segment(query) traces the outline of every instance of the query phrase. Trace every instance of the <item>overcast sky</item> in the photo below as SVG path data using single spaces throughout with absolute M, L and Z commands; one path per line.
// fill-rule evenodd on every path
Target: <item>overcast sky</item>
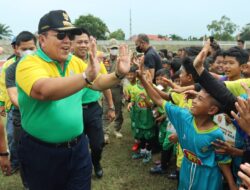
M 55 10 L 62 9 L 67 11 L 72 21 L 73 21 L 81 15 L 92 14 L 102 19 L 106 24 L 111 32 L 121 28 L 125 33 L 127 39 L 129 36 L 129 11 L 131 8 L 132 14 L 132 34 L 144 33 L 151 34 L 160 34 L 165 35 L 174 33 L 186 38 L 191 35 L 200 37 L 205 34 L 210 34 L 207 30 L 207 24 L 210 24 L 212 20 L 219 20 L 224 15 L 230 18 L 232 22 L 236 23 L 240 28 L 250 22 L 250 0 L 202 0 L 148 0 L 63 0 L 44 0 L 40 1 L 34 0 L 1 0 L 0 23 L 8 25 L 12 29 L 14 36 L 23 30 L 28 30 L 32 32 L 36 32 L 39 20 L 43 15 L 51 10 Z

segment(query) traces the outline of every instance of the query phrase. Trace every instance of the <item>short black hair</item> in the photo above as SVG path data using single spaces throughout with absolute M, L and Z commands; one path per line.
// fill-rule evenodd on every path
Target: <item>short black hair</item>
M 129 72 L 131 73 L 135 73 L 138 69 L 139 68 L 135 65 L 132 65 L 130 68 Z
M 166 58 L 163 58 L 162 60 L 162 64 L 169 64 L 170 66 L 171 62 L 171 61 Z
M 174 73 L 171 77 L 172 81 L 173 81 L 178 78 L 179 78 L 180 72 L 180 70 L 178 70 L 178 71 Z
M 184 48 L 185 53 L 186 51 L 187 56 L 191 57 L 196 56 L 199 54 L 202 49 L 202 47 L 200 46 L 192 46 Z
M 162 76 L 167 76 L 165 77 L 170 78 L 170 74 L 169 70 L 168 70 L 164 68 L 163 68 L 159 70 L 158 70 L 155 75 L 155 77 Z
M 245 42 L 245 41 L 241 39 L 237 40 L 237 42 L 241 42 L 243 45 Z
M 213 56 L 211 61 L 212 61 L 213 64 L 215 61 L 218 56 L 224 56 L 224 51 L 222 49 L 218 49 L 220 50 L 217 50 Z
M 34 42 L 36 46 L 37 41 L 36 36 L 30 32 L 28 31 L 23 31 L 19 33 L 16 38 L 16 46 L 18 46 L 22 43 L 20 42 L 26 42 L 31 40 L 35 41 Z
M 182 60 L 182 66 L 185 70 L 187 73 L 187 74 L 191 74 L 194 81 L 198 81 L 197 80 L 199 76 L 197 72 L 196 71 L 196 70 L 193 65 L 194 58 L 186 57 Z
M 182 60 L 180 60 L 182 59 L 177 57 L 173 59 L 171 63 L 171 69 L 175 72 L 176 72 L 180 69 Z
M 149 44 L 149 39 L 147 35 L 145 34 L 139 34 L 137 38 L 140 40 Z
M 249 55 L 247 51 L 236 46 L 234 47 L 232 47 L 224 52 L 224 57 L 227 56 L 231 57 L 235 57 L 239 64 L 240 65 L 245 64 L 247 63 L 249 59 Z
M 86 34 L 89 38 L 90 36 L 90 34 L 88 30 L 84 28 L 80 28 L 81 34 L 79 35 L 84 34 Z
M 161 52 L 164 56 L 166 59 L 168 55 L 168 50 L 166 49 L 161 49 L 160 48 L 159 53 Z

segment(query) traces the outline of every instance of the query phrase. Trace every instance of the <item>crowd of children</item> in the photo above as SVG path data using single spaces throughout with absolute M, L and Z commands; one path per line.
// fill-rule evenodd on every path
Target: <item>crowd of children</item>
M 133 57 L 132 66 L 127 77 L 129 83 L 124 89 L 124 94 L 128 103 L 128 111 L 130 112 L 132 133 L 135 140 L 135 144 L 133 148 L 134 153 L 131 159 L 137 159 L 142 158 L 144 163 L 150 162 L 154 142 L 153 137 L 157 135 L 161 149 L 161 157 L 160 162 L 155 162 L 156 165 L 150 169 L 150 174 L 164 174 L 169 173 L 168 168 L 172 154 L 175 153 L 176 157 L 176 172 L 168 177 L 177 176 L 178 182 L 178 189 L 192 189 L 196 190 L 201 189 L 207 189 L 211 190 L 247 188 L 249 184 L 245 178 L 239 178 L 246 174 L 247 164 L 240 166 L 241 163 L 249 162 L 249 135 L 247 126 L 250 121 L 249 115 L 243 116 L 236 114 L 239 110 L 245 114 L 243 108 L 249 111 L 249 101 L 237 98 L 239 96 L 247 99 L 250 91 L 248 88 L 250 81 L 248 78 L 250 74 L 250 60 L 249 56 L 250 50 L 237 46 L 224 50 L 215 42 L 208 41 L 204 47 L 191 47 L 180 49 L 177 54 L 172 53 L 165 50 L 160 50 L 159 55 L 161 56 L 163 68 L 157 71 L 154 80 L 150 75 L 149 71 L 143 64 L 143 59 L 140 54 Z M 244 173 L 239 170 L 244 167 Z M 244 82 L 247 84 L 240 84 Z

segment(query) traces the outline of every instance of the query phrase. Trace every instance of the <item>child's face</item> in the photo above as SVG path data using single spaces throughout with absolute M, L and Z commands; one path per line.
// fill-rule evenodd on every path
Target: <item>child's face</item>
M 225 74 L 229 79 L 230 80 L 236 80 L 240 78 L 241 74 L 241 70 L 240 65 L 236 59 L 235 57 L 226 56 L 224 60 L 224 70 Z
M 194 116 L 204 116 L 212 114 L 210 112 L 211 106 L 213 106 L 212 99 L 212 97 L 206 91 L 202 90 L 201 90 L 193 100 L 192 102 L 192 106 L 191 106 L 190 110 Z
M 244 77 L 249 78 L 250 76 L 250 56 L 249 59 L 247 63 L 248 64 L 244 64 L 241 66 L 242 72 L 244 76 Z
M 126 77 L 129 81 L 130 83 L 135 81 L 136 79 L 136 73 L 132 72 L 129 72 L 126 76 Z
M 161 80 L 162 77 L 161 76 L 157 76 L 156 79 L 156 85 L 158 85 L 162 84 L 162 78 Z
M 175 78 L 174 81 L 175 84 L 180 85 L 180 78 Z
M 211 71 L 217 73 L 215 74 L 220 74 L 220 75 L 224 73 L 224 67 L 223 69 L 224 63 L 224 57 L 222 56 L 217 56 L 215 61 L 212 65 L 211 63 Z
M 183 67 L 181 67 L 181 71 L 179 76 L 180 80 L 180 85 L 182 86 L 186 86 L 190 84 L 190 77 L 186 71 Z

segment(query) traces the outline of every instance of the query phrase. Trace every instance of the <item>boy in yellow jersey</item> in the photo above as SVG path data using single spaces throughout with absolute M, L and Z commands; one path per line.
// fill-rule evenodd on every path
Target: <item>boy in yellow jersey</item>
M 133 93 L 136 86 L 137 81 L 136 76 L 136 72 L 137 68 L 136 66 L 132 66 L 130 69 L 129 73 L 126 76 L 127 80 L 128 78 L 129 83 L 124 89 L 124 94 L 125 98 L 128 103 L 127 108 L 130 113 L 131 125 L 131 129 L 132 135 L 135 141 L 134 145 L 132 146 L 132 150 L 135 151 L 137 151 L 139 147 L 139 143 L 140 143 L 138 139 L 135 139 L 135 125 L 134 110 L 134 106 L 131 100 L 135 98 L 132 96 L 136 95 Z

